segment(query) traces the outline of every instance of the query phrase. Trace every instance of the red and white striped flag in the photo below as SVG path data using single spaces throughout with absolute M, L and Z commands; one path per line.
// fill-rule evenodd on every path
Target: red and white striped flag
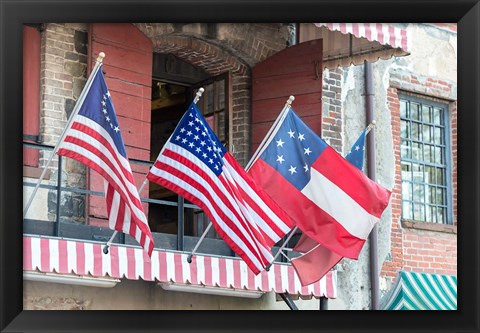
M 59 146 L 58 154 L 77 160 L 99 173 L 105 180 L 106 201 L 110 228 L 130 235 L 135 238 L 150 256 L 155 246 L 134 180 L 110 94 L 106 85 L 101 66 L 99 67 L 84 100 L 70 127 L 65 134 L 65 139 Z
M 172 135 L 163 148 L 146 178 L 151 181 L 172 190 L 203 209 L 224 241 L 241 257 L 255 274 L 261 272 L 273 259 L 271 252 L 272 246 L 291 230 L 293 224 L 290 219 L 252 179 L 226 150 L 206 122 L 194 103 L 190 107 L 180 121 Z

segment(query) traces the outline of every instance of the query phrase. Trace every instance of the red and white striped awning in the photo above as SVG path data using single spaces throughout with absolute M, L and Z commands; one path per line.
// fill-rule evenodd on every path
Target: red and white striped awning
M 409 54 L 408 49 L 408 45 L 407 30 L 396 27 L 392 24 L 382 23 L 316 23 L 313 25 L 302 24 L 300 34 L 301 41 L 316 39 L 323 39 L 323 64 L 324 68 L 334 69 L 340 66 L 342 67 L 361 64 L 365 61 L 373 62 L 379 59 L 388 59 L 394 56 L 404 56 Z
M 154 250 L 150 259 L 140 247 L 122 246 L 111 245 L 108 255 L 103 253 L 103 243 L 24 235 L 23 240 L 23 250 L 24 254 L 23 271 L 39 271 L 44 273 L 75 274 L 82 276 L 109 277 L 119 279 L 123 278 L 134 280 L 142 279 L 148 281 L 167 282 L 230 289 L 236 289 L 266 292 L 287 293 L 305 298 L 312 297 L 336 298 L 336 271 L 331 271 L 317 283 L 302 287 L 294 269 L 291 265 L 283 264 L 274 264 L 269 271 L 263 271 L 256 276 L 251 272 L 242 260 L 234 258 L 194 255 L 191 265 L 187 261 L 188 253 Z

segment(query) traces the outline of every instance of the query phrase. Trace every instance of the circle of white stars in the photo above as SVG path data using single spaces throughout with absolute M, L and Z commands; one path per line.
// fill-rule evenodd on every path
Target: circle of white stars
M 290 139 L 297 139 L 301 142 L 305 140 L 306 140 L 305 135 L 304 133 L 297 133 L 291 129 L 287 132 L 288 134 Z M 284 155 L 277 155 L 276 162 L 280 163 L 278 164 L 282 164 L 287 161 L 285 160 Z M 297 173 L 297 167 L 290 165 L 288 171 L 292 175 Z M 277 147 L 281 147 L 282 148 L 285 143 L 280 137 L 279 139 L 275 141 Z M 303 149 L 304 151 L 303 154 L 309 156 L 312 152 L 309 147 L 305 147 Z M 303 167 L 304 172 L 306 173 L 310 170 L 307 162 Z
M 112 121 L 112 120 L 108 114 L 107 105 L 107 98 L 111 98 L 110 92 L 108 90 L 107 93 L 103 95 L 101 103 L 102 107 L 102 112 L 104 115 L 105 119 L 107 123 L 111 128 L 113 130 L 117 133 L 120 131 L 119 125 L 117 124 L 115 125 Z

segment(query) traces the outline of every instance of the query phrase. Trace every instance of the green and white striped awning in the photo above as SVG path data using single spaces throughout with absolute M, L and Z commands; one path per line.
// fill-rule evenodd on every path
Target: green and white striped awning
M 382 310 L 457 310 L 457 276 L 399 271 L 394 285 L 391 289 L 382 299 L 380 306 Z

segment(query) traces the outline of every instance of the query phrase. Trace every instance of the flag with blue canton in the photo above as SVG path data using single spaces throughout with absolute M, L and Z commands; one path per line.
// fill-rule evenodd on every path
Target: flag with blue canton
M 110 228 L 130 235 L 138 241 L 150 257 L 154 247 L 154 242 L 152 237 L 127 156 L 118 121 L 114 109 L 113 103 L 100 65 L 95 73 L 91 84 L 85 94 L 85 98 L 74 117 L 70 127 L 66 131 L 64 140 L 59 146 L 58 154 L 75 159 L 99 173 L 105 180 L 105 195 Z
M 225 241 L 246 263 L 252 272 L 258 275 L 273 259 L 270 248 L 292 229 L 292 221 L 251 178 L 225 148 L 208 125 L 196 105 L 192 103 L 161 151 L 146 178 L 177 193 L 201 208 L 210 219 L 218 233 Z
M 347 160 L 359 169 L 363 170 L 364 163 L 365 147 L 365 141 L 367 129 L 365 129 L 360 135 L 359 137 L 351 148 L 350 152 L 345 156 L 346 161 Z

